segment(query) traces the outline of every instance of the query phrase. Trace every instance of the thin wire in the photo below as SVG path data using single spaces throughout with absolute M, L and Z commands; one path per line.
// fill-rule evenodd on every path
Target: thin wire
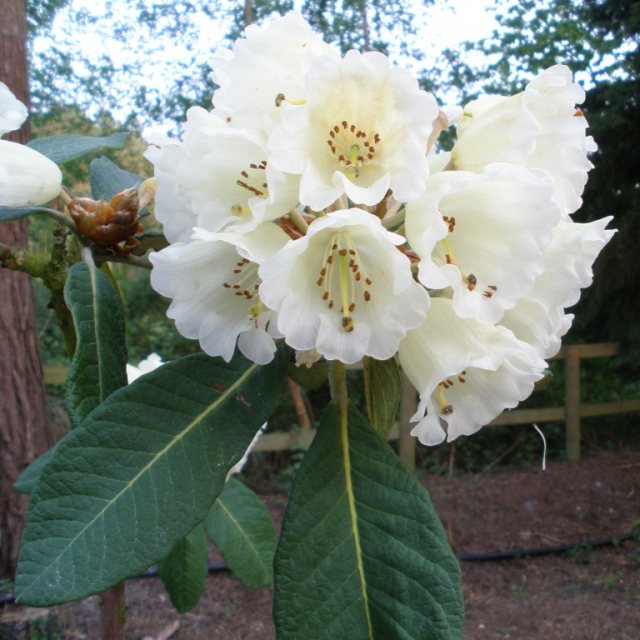
M 543 442 L 542 471 L 546 470 L 546 460 L 547 446 L 545 437 L 543 433 L 537 425 L 537 424 L 533 423 L 532 426 L 537 431 L 541 438 Z

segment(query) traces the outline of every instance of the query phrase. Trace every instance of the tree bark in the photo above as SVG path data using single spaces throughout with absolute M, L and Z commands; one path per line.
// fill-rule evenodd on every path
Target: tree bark
M 0 574 L 11 574 L 15 569 L 21 532 L 28 501 L 13 489 L 13 484 L 24 468 L 51 445 L 47 407 L 37 341 L 35 312 L 30 281 L 27 275 L 0 268 Z M 22 102 L 28 105 L 27 46 L 27 25 L 23 0 L 0 0 L 0 81 L 4 82 Z M 0 241 L 13 246 L 25 246 L 27 239 L 27 221 L 0 224 Z M 28 124 L 4 138 L 26 143 L 29 136 Z

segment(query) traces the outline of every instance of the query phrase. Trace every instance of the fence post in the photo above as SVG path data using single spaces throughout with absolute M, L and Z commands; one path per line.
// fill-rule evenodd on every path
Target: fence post
M 578 344 L 565 347 L 565 412 L 566 434 L 566 448 L 568 460 L 580 460 L 581 435 L 580 412 L 580 353 Z
M 415 465 L 416 439 L 410 435 L 411 428 L 410 421 L 411 416 L 415 413 L 417 401 L 417 393 L 415 389 L 403 373 L 402 374 L 399 426 L 399 456 L 409 470 L 414 471 Z

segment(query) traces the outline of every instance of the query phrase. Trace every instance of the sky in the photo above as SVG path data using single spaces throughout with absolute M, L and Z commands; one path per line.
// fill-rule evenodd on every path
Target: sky
M 89 74 L 80 61 L 88 55 L 97 65 L 106 52 L 117 64 L 132 64 L 129 80 L 132 84 L 148 84 L 160 92 L 170 91 L 175 82 L 176 74 L 187 71 L 180 62 L 191 58 L 192 53 L 186 46 L 187 38 L 161 43 L 135 26 L 136 4 L 130 0 L 72 0 L 67 8 L 60 11 L 56 17 L 51 36 L 57 43 L 67 40 L 75 75 L 82 77 Z M 437 57 L 444 48 L 454 48 L 466 40 L 474 40 L 490 35 L 496 24 L 490 9 L 494 4 L 494 0 L 435 0 L 435 5 L 425 8 L 416 0 L 416 23 L 418 27 L 418 41 L 426 57 Z M 194 16 L 193 50 L 204 59 L 212 54 L 227 33 L 227 24 L 223 20 L 213 21 L 203 14 Z M 112 37 L 114 20 L 130 32 L 126 47 Z M 104 105 L 99 100 L 93 105 L 96 113 L 113 102 L 109 95 L 116 91 L 116 87 L 107 85 L 102 88 L 105 95 Z M 124 99 L 121 108 L 116 108 L 114 115 L 123 121 L 131 110 L 131 105 Z M 51 42 L 44 37 L 34 41 L 34 49 L 45 52 Z M 72 18 L 80 8 L 85 11 L 86 20 L 76 24 Z M 110 8 L 113 17 L 93 21 L 92 17 L 108 14 Z M 398 63 L 410 66 L 412 61 L 397 59 Z M 168 129 L 173 124 L 165 123 L 160 125 Z M 126 86 L 119 91 L 126 96 Z M 65 86 L 59 90 L 64 95 Z M 227 7 L 235 3 L 228 2 Z

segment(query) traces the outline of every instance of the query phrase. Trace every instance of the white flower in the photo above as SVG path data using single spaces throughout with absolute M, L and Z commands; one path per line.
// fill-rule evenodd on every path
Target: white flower
M 590 285 L 593 278 L 592 266 L 598 255 L 616 231 L 605 228 L 613 217 L 606 217 L 589 223 L 576 223 L 570 220 L 562 220 L 553 231 L 552 241 L 544 253 L 544 271 L 537 279 L 530 293 L 518 301 L 515 307 L 507 311 L 501 320 L 501 324 L 512 330 L 516 336 L 534 346 L 543 358 L 549 358 L 560 349 L 560 339 L 570 327 L 573 316 L 564 314 L 564 308 L 574 305 L 580 298 L 580 289 Z
M 283 216 L 298 204 L 298 177 L 284 175 L 267 164 L 266 141 L 260 136 L 248 131 L 231 128 L 214 114 L 195 106 L 188 111 L 182 150 L 185 160 L 176 167 L 177 177 L 181 188 L 190 202 L 191 209 L 197 214 L 197 226 L 213 231 L 232 228 L 250 230 L 262 222 Z
M 419 279 L 424 285 L 433 289 L 453 288 L 453 307 L 461 317 L 474 317 L 487 322 L 496 323 L 507 308 L 513 307 L 518 299 L 530 291 L 544 267 L 544 251 L 551 240 L 551 230 L 560 219 L 560 211 L 552 198 L 552 182 L 544 172 L 535 172 L 516 165 L 495 164 L 487 166 L 482 174 L 458 171 L 444 171 L 432 176 L 427 183 L 427 192 L 416 202 L 406 206 L 406 234 L 411 247 L 420 256 Z
M 567 214 L 572 213 L 580 207 L 582 194 L 589 170 L 593 167 L 586 155 L 596 149 L 593 138 L 586 136 L 587 123 L 582 111 L 575 107 L 584 101 L 584 91 L 572 81 L 571 73 L 567 66 L 557 65 L 544 71 L 527 85 L 524 92 L 509 97 L 485 96 L 466 105 L 463 118 L 458 124 L 458 139 L 452 151 L 452 159 L 458 169 L 481 171 L 485 165 L 494 162 L 508 162 L 546 170 L 554 178 L 554 196 Z
M 259 272 L 262 279 L 260 295 L 268 307 L 278 311 L 278 327 L 290 346 L 298 350 L 314 349 L 326 358 L 353 364 L 367 354 L 378 359 L 388 359 L 394 355 L 407 330 L 420 324 L 428 307 L 428 294 L 412 277 L 409 260 L 395 247 L 404 243 L 404 237 L 385 231 L 377 217 L 358 209 L 333 212 L 314 221 L 305 236 L 289 242 L 261 266 Z
M 18 207 L 32 205 L 43 205 L 57 196 L 61 189 L 62 175 L 58 166 L 42 154 L 24 145 L 7 141 L 0 140 L 0 206 Z
M 420 402 L 412 421 L 417 422 L 411 433 L 426 445 L 440 444 L 446 437 L 449 442 L 461 435 L 470 435 L 488 423 L 505 409 L 514 407 L 531 393 L 535 382 L 541 378 L 545 365 L 532 347 L 516 338 L 511 332 L 502 327 L 480 322 L 474 319 L 462 319 L 454 312 L 450 300 L 435 297 L 424 322 L 417 328 L 408 332 L 399 349 L 400 363 L 408 378 L 420 393 Z
M 305 75 L 313 59 L 321 55 L 339 57 L 337 52 L 316 35 L 298 12 L 291 12 L 261 26 L 251 25 L 245 30 L 245 38 L 236 41 L 232 50 L 222 48 L 217 50 L 212 63 L 212 78 L 220 86 L 212 96 L 216 112 L 223 118 L 230 118 L 233 126 L 256 128 L 269 133 L 280 118 L 280 103 L 282 99 L 298 102 L 305 99 Z
M 28 111 L 25 105 L 14 96 L 5 83 L 0 82 L 0 137 L 9 132 L 19 129 L 22 124 L 28 117 Z
M 227 361 L 232 359 L 236 344 L 244 356 L 261 365 L 271 361 L 275 352 L 274 337 L 279 337 L 272 312 L 263 305 L 258 294 L 260 283 L 257 271 L 259 262 L 273 253 L 286 242 L 287 237 L 276 225 L 266 223 L 250 233 L 213 233 L 196 228 L 193 240 L 187 244 L 177 243 L 149 256 L 152 263 L 151 283 L 154 289 L 163 295 L 173 298 L 166 315 L 175 320 L 178 331 L 187 338 L 198 339 L 204 351 L 213 356 L 220 356 Z
M 126 368 L 128 384 L 131 383 L 141 376 L 158 368 L 163 364 L 161 357 L 156 353 L 152 353 L 145 359 L 144 359 L 136 366 L 127 363 Z
M 282 104 L 282 124 L 275 128 L 269 139 L 270 162 L 283 171 L 301 175 L 300 202 L 319 212 L 345 193 L 355 204 L 374 205 L 379 203 L 391 188 L 397 201 L 410 201 L 419 197 L 423 191 L 428 169 L 425 153 L 433 122 L 438 115 L 438 106 L 431 95 L 419 89 L 416 80 L 406 71 L 393 66 L 385 56 L 377 52 L 361 54 L 352 50 L 339 60 L 327 56 L 314 59 L 307 75 L 306 102 L 301 105 Z
M 0 140 L 0 206 L 14 207 L 45 204 L 57 196 L 61 190 L 62 174 L 56 164 L 40 153 L 24 145 Z M 18 129 L 27 116 L 27 109 L 13 94 L 4 83 L 0 83 L 0 136 L 10 131 Z

